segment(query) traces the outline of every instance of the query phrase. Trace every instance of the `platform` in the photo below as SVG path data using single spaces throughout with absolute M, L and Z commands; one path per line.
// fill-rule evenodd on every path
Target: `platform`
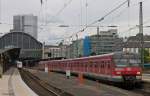
M 0 96 L 39 96 L 31 90 L 22 80 L 20 75 L 18 69 L 14 68 L 10 68 L 7 72 L 5 72 L 3 76 L 0 80 Z
M 61 89 L 65 91 L 74 95 L 75 96 L 141 96 L 141 95 L 130 92 L 126 90 L 124 90 L 111 86 L 100 83 L 93 81 L 85 79 L 84 84 L 80 84 L 79 81 L 79 79 L 77 77 L 71 76 L 70 80 L 69 78 L 68 80 L 64 74 L 54 73 L 55 72 L 46 73 L 42 71 L 29 70 L 28 68 L 29 71 L 35 75 L 40 78 L 40 79 L 45 81 L 51 85 Z
M 143 81 L 150 82 L 150 74 L 143 74 L 142 77 Z

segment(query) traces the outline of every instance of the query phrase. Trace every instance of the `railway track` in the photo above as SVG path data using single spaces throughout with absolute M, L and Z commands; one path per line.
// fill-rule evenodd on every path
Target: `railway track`
M 142 88 L 136 88 L 130 91 L 140 94 L 142 94 L 144 96 L 150 96 L 150 83 L 148 82 L 143 82 L 143 84 Z
M 31 73 L 23 69 L 21 69 L 20 72 L 22 78 L 30 88 L 36 92 L 39 96 L 73 96 L 73 95 L 63 91 L 63 90 L 60 89 L 50 85 L 50 84 L 42 80 L 35 76 Z

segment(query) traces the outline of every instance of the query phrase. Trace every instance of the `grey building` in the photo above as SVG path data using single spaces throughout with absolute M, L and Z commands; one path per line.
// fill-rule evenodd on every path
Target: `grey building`
M 57 58 L 62 56 L 60 55 L 61 53 L 60 47 L 59 46 L 51 45 L 45 45 L 44 48 L 44 59 L 53 58 Z
M 118 51 L 122 51 L 123 49 L 122 45 L 123 41 L 123 39 L 118 37 L 117 30 L 118 29 L 111 29 L 107 31 L 100 31 L 100 33 L 95 35 L 89 36 L 91 48 L 91 55 L 96 55 L 105 54 Z
M 69 58 L 78 58 L 83 56 L 83 39 L 79 39 L 79 40 L 72 41 L 72 44 L 68 45 L 66 48 L 66 57 Z
M 128 38 L 127 39 L 125 43 L 124 42 L 123 51 L 124 51 L 132 53 L 139 53 L 140 51 L 141 45 L 140 41 L 141 43 L 140 39 L 141 41 L 140 37 L 141 39 L 140 34 L 135 35 L 137 36 L 131 36 Z M 144 42 L 143 46 L 144 48 L 144 49 L 148 51 L 150 56 L 150 35 L 145 35 L 143 36 Z
M 65 45 L 62 43 L 59 44 L 60 52 L 60 56 L 64 58 L 67 58 L 67 45 Z
M 72 41 L 72 43 L 66 47 L 66 57 L 69 58 L 76 58 L 85 56 L 85 52 L 87 52 L 84 50 L 90 50 L 90 54 L 88 55 L 95 55 L 106 54 L 108 53 L 122 51 L 123 49 L 123 38 L 119 38 L 118 34 L 117 33 L 117 29 L 111 29 L 107 31 L 96 32 L 99 34 L 93 35 L 88 37 L 89 39 L 87 43 L 87 40 L 83 39 L 79 39 L 79 40 Z M 85 44 L 88 43 L 89 47 Z M 90 49 L 88 49 L 84 47 L 88 47 Z
M 37 16 L 31 15 L 17 15 L 13 17 L 13 30 L 10 31 L 13 32 L 22 32 L 26 33 L 30 35 L 36 39 L 37 39 L 38 24 L 36 23 L 38 23 L 38 19 Z

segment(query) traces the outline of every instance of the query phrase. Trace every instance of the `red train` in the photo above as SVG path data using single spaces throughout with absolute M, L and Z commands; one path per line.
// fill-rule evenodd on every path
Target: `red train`
M 130 53 L 125 53 L 120 52 L 116 53 L 113 53 L 101 55 L 87 57 L 72 59 L 57 60 L 45 61 L 41 61 L 39 64 L 40 68 L 48 67 L 48 70 L 51 71 L 61 71 L 65 72 L 65 70 L 69 70 L 73 73 L 83 73 L 83 75 L 102 80 L 121 83 L 124 82 L 136 83 L 141 82 L 142 78 L 142 71 L 140 66 L 140 57 L 138 54 Z

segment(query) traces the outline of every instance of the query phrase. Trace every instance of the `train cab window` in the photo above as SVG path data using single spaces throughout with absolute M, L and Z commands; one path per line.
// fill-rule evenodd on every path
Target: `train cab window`
M 129 53 L 117 53 L 119 54 L 115 54 L 113 57 L 114 62 L 117 67 L 122 67 L 135 66 L 139 66 L 140 62 L 141 64 L 140 55 L 139 54 Z

